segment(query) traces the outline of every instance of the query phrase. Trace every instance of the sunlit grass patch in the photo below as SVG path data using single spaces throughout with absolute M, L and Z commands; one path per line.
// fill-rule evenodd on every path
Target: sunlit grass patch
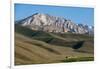
M 62 61 L 65 62 L 73 62 L 86 61 L 94 61 L 94 57 L 66 57 L 66 59 Z

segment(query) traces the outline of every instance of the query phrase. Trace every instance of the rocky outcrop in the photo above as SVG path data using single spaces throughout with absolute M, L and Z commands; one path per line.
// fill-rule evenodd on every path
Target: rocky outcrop
M 49 32 L 54 32 L 58 33 L 58 32 L 62 33 L 66 32 L 70 32 L 78 34 L 89 34 L 90 32 L 93 33 L 93 27 L 90 28 L 88 25 L 78 24 L 76 24 L 70 20 L 63 18 L 59 17 L 51 16 L 47 14 L 43 14 L 38 13 L 34 14 L 33 15 L 19 21 L 16 21 L 16 23 L 21 25 L 24 26 L 25 26 L 31 29 L 36 30 L 44 31 Z

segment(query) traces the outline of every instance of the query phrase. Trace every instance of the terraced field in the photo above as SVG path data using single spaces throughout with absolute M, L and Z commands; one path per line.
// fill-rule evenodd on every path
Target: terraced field
M 70 62 L 70 60 L 73 60 L 74 57 L 74 59 L 73 63 L 75 60 L 75 63 L 77 58 L 77 61 L 81 61 L 80 59 L 81 57 L 82 61 L 95 60 L 93 59 L 94 53 L 93 54 L 94 50 L 94 45 L 93 36 L 83 35 L 67 33 L 52 33 L 40 31 L 31 30 L 31 29 L 17 25 L 15 25 L 15 65 L 21 65 L 32 64 L 36 64 L 53 63 L 66 62 Z M 72 59 L 68 59 L 68 58 L 72 58 Z

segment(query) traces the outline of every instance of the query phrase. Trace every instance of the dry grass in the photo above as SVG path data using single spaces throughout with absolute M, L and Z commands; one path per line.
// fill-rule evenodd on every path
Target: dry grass
M 84 35 L 74 34 L 68 33 L 70 34 L 66 33 L 62 33 L 64 34 L 58 33 L 52 33 L 40 31 L 35 31 L 31 30 L 28 28 L 15 25 L 15 65 L 19 65 L 34 64 L 40 64 L 49 63 L 53 63 L 64 62 L 61 60 L 66 60 L 66 58 L 66 57 L 77 57 L 77 58 L 74 59 L 75 60 L 76 62 L 76 59 L 78 60 L 79 57 L 89 57 L 93 57 L 94 55 L 94 47 L 93 38 L 92 36 Z M 72 47 L 77 47 L 79 46 L 81 41 L 83 42 L 80 48 L 79 49 L 75 49 Z M 88 59 L 88 58 L 83 59 L 83 58 L 81 59 L 84 60 L 84 61 Z M 69 60 L 67 60 L 67 61 L 71 61 Z M 72 59 L 73 61 L 73 59 L 73 58 Z
M 71 57 L 78 56 L 82 56 L 80 57 L 84 56 L 88 57 L 88 56 L 90 57 L 94 55 L 90 53 L 78 52 L 74 51 L 73 49 L 69 47 L 59 46 L 48 44 L 44 42 L 32 39 L 17 33 L 16 32 L 15 39 L 15 64 L 17 65 L 32 64 L 48 63 L 53 63 L 62 62 L 61 60 L 67 59 L 66 58 L 66 56 L 73 56 Z

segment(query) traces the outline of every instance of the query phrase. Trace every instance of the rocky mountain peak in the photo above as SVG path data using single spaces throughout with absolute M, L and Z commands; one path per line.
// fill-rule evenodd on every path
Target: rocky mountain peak
M 70 32 L 78 34 L 86 34 L 90 32 L 90 29 L 88 25 L 78 24 L 75 23 L 68 19 L 63 18 L 49 15 L 50 14 L 37 13 L 33 14 L 33 15 L 19 21 L 16 22 L 21 25 L 29 28 L 35 30 L 39 30 L 49 32 L 54 32 L 59 33 L 57 32 L 61 33 Z

